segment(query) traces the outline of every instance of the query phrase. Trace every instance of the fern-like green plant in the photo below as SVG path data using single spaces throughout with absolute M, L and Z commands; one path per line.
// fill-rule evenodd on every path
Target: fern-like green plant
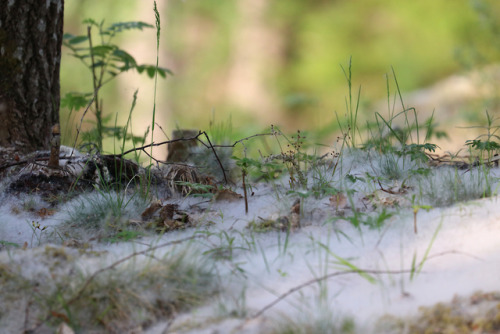
M 153 79 L 158 74 L 164 78 L 172 73 L 169 69 L 158 67 L 158 64 L 154 65 L 138 64 L 133 56 L 114 43 L 114 38 L 122 32 L 130 30 L 141 30 L 154 27 L 150 24 L 136 21 L 115 23 L 107 27 L 104 26 L 104 20 L 99 23 L 92 19 L 87 19 L 82 22 L 87 25 L 87 34 L 77 36 L 66 33 L 63 38 L 63 45 L 71 51 L 70 55 L 80 60 L 90 72 L 93 86 L 93 92 L 68 92 L 61 100 L 61 106 L 68 108 L 72 112 L 86 107 L 92 111 L 95 117 L 95 128 L 83 134 L 82 139 L 84 143 L 92 143 L 98 151 L 103 151 L 103 137 L 116 137 L 123 133 L 123 127 L 111 126 L 105 124 L 111 121 L 111 116 L 105 117 L 103 111 L 102 104 L 99 98 L 99 92 L 102 87 L 123 73 L 133 69 L 140 73 L 144 73 Z M 135 137 L 130 134 L 125 139 L 137 142 L 143 141 L 143 137 Z M 98 29 L 98 44 L 92 37 L 92 28 Z

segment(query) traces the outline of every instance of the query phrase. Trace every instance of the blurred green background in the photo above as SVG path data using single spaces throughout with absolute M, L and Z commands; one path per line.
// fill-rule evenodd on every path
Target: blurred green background
M 361 86 L 361 119 L 370 119 L 375 111 L 387 113 L 387 76 L 392 77 L 391 66 L 395 69 L 400 89 L 405 93 L 428 87 L 453 74 L 464 73 L 468 70 L 483 69 L 487 73 L 500 58 L 500 26 L 497 22 L 500 12 L 500 3 L 496 0 L 426 0 L 412 1 L 390 0 L 291 0 L 283 1 L 249 0 L 222 1 L 218 0 L 158 0 L 161 17 L 160 65 L 174 71 L 174 76 L 159 80 L 156 105 L 156 121 L 168 136 L 175 127 L 207 130 L 210 121 L 224 122 L 231 118 L 236 137 L 256 133 L 272 124 L 278 124 L 286 131 L 306 130 L 321 135 L 331 134 L 338 130 L 335 114 L 345 114 L 345 98 L 348 92 L 342 66 L 346 69 L 352 56 L 353 90 Z M 65 33 L 86 34 L 86 25 L 81 23 L 83 19 L 105 20 L 105 25 L 125 21 L 143 21 L 154 25 L 153 0 L 67 0 L 65 6 Z M 145 75 L 126 73 L 104 87 L 102 97 L 105 114 L 118 115 L 118 123 L 125 124 L 134 91 L 139 89 L 137 106 L 133 116 L 132 131 L 141 135 L 151 123 L 154 97 L 154 82 Z M 139 63 L 155 64 L 156 60 L 156 29 L 125 32 L 116 39 L 118 45 L 132 54 Z M 63 49 L 61 81 L 62 93 L 92 91 L 91 75 L 79 61 L 69 56 L 67 49 Z M 497 100 L 491 98 L 454 111 L 452 116 L 471 121 L 478 121 L 486 108 L 493 109 Z M 68 116 L 68 110 L 61 109 L 61 120 L 66 129 L 64 142 L 71 145 L 82 111 Z M 449 110 L 444 107 L 423 105 L 422 109 L 429 108 L 444 120 L 448 119 Z M 167 139 L 157 126 L 155 133 L 155 141 Z M 394 94 L 394 80 L 390 79 L 390 90 Z

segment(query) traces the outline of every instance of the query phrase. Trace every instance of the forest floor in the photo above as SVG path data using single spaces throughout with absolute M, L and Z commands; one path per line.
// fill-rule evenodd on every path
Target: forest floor
M 246 180 L 248 213 L 245 209 L 244 189 L 239 185 L 210 194 L 201 192 L 144 200 L 133 192 L 100 189 L 64 200 L 59 204 L 49 203 L 35 194 L 3 193 L 0 209 L 0 332 L 67 333 L 77 332 L 114 333 L 421 333 L 428 331 L 458 333 L 490 333 L 500 331 L 500 207 L 496 193 L 500 171 L 499 167 L 468 167 L 441 166 L 420 170 L 416 162 L 405 156 L 386 156 L 370 151 L 345 151 L 341 159 L 321 162 L 303 173 L 310 191 L 293 185 L 293 175 L 285 174 L 269 182 Z M 334 184 L 337 188 L 328 190 L 323 184 Z

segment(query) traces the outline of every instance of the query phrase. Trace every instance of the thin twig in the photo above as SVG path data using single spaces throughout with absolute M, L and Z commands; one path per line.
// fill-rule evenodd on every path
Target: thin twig
M 190 237 L 189 237 L 168 242 L 155 246 L 139 252 L 135 252 L 117 261 L 106 267 L 100 269 L 95 272 L 88 278 L 80 289 L 73 298 L 69 299 L 70 300 L 63 305 L 68 306 L 76 301 L 80 298 L 84 291 L 95 278 L 100 274 L 108 270 L 112 269 L 118 265 L 136 256 L 142 255 L 160 248 L 181 243 L 187 241 L 205 237 L 200 235 L 195 235 Z M 54 314 L 54 310 L 51 310 L 48 315 L 33 328 L 28 332 L 35 332 L 40 326 L 48 321 Z
M 224 178 L 225 184 L 228 184 L 228 182 L 224 168 L 218 156 L 216 151 L 209 138 L 207 133 L 204 131 L 202 132 L 200 132 L 200 134 L 204 134 L 209 144 L 211 149 L 213 152 L 216 159 L 218 163 L 221 168 Z
M 145 254 L 164 247 L 177 244 L 196 239 L 203 237 L 199 235 L 195 235 L 185 238 L 167 242 L 153 247 L 148 248 L 145 250 L 139 252 L 135 252 L 115 262 L 110 265 L 100 269 L 95 272 L 88 278 L 80 289 L 73 298 L 66 302 L 66 306 L 71 304 L 80 298 L 84 291 L 95 278 L 100 274 L 111 269 L 128 260 L 134 257 Z
M 159 146 L 180 141 L 198 140 L 201 144 L 207 148 L 210 148 L 210 146 L 198 138 L 206 133 L 204 131 L 197 134 L 196 136 L 188 138 L 179 138 L 165 141 L 158 143 L 152 143 L 139 147 L 134 148 L 119 154 L 114 155 L 120 157 L 138 150 L 143 150 L 147 148 Z M 274 134 L 272 133 L 263 133 L 261 134 L 257 134 L 243 138 L 234 142 L 233 144 L 227 145 L 212 145 L 212 147 L 217 148 L 228 148 L 235 147 L 237 144 L 259 136 L 269 136 Z
M 154 143 L 154 142 L 150 144 L 144 145 L 140 147 L 133 148 L 129 150 L 119 154 L 115 154 L 114 156 L 118 157 L 122 157 L 127 154 L 140 150 L 144 151 L 147 148 L 159 146 L 171 143 L 180 141 L 184 141 L 197 140 L 199 136 L 200 136 L 204 133 L 200 132 L 199 134 L 194 137 L 188 138 L 181 138 L 169 140 L 158 143 Z
M 439 253 L 434 254 L 427 257 L 427 260 L 438 257 L 450 254 L 455 254 L 467 256 L 476 260 L 483 262 L 485 262 L 485 260 L 481 258 L 471 254 L 465 252 L 454 250 L 450 250 L 452 251 L 447 251 Z
M 286 292 L 280 295 L 273 301 L 262 308 L 257 312 L 253 315 L 244 320 L 243 322 L 232 331 L 232 333 L 239 333 L 248 322 L 257 318 L 293 293 L 311 285 L 315 284 L 333 277 L 345 275 L 350 274 L 358 274 L 362 273 L 373 274 L 400 274 L 411 273 L 411 270 L 386 270 L 388 271 L 380 270 L 368 270 L 360 269 L 358 270 L 350 270 L 331 273 L 317 278 L 312 279 L 290 289 Z
M 96 77 L 95 68 L 95 64 L 91 32 L 91 24 L 87 28 L 87 32 L 89 43 L 89 50 L 91 62 L 92 79 L 94 91 L 95 101 L 95 112 L 96 116 L 97 128 L 98 144 L 99 150 L 102 150 L 102 123 L 100 105 L 99 107 L 98 91 L 100 87 Z
M 255 137 L 264 136 L 270 136 L 274 134 L 272 133 L 261 133 L 263 134 L 258 134 L 252 135 L 236 141 L 233 144 L 229 145 L 215 145 L 213 146 L 217 148 L 220 147 L 225 147 L 229 148 L 230 147 L 234 147 L 239 143 L 249 140 Z
M 384 192 L 395 195 L 398 195 L 406 193 L 406 191 L 405 190 L 401 191 L 393 191 L 389 189 L 385 189 L 382 185 L 380 181 L 380 180 L 377 179 L 377 181 L 380 187 L 380 191 L 381 190 Z
M 248 198 L 246 184 L 245 180 L 246 172 L 244 168 L 242 171 L 242 184 L 244 193 L 245 209 L 245 214 L 248 214 Z
M 91 99 L 82 115 L 79 125 L 77 127 L 77 132 L 74 143 L 71 153 L 70 157 L 72 156 L 74 152 L 74 148 L 76 147 L 77 142 L 80 132 L 82 126 L 83 120 L 94 101 L 97 93 L 98 92 L 94 91 L 94 94 Z

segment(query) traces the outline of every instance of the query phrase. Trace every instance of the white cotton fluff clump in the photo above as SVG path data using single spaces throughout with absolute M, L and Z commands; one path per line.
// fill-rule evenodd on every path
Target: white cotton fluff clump
M 125 247 L 110 247 L 109 251 L 74 249 L 47 244 L 41 247 L 0 252 L 0 328 L 10 333 L 22 332 L 23 328 L 31 328 L 39 325 L 40 319 L 45 319 L 55 312 L 59 314 L 70 314 L 75 317 L 70 325 L 74 324 L 84 331 L 107 331 L 112 328 L 117 332 L 130 332 L 132 328 L 144 326 L 163 318 L 169 318 L 177 307 L 184 309 L 198 303 L 214 293 L 216 284 L 209 262 L 201 258 L 199 253 L 187 244 L 178 247 L 168 246 L 142 254 L 140 252 L 159 245 L 153 242 L 149 247 L 139 247 L 135 250 Z M 43 332 L 53 332 L 52 323 L 42 324 Z
M 500 223 L 497 197 L 478 199 L 487 179 L 494 195 L 500 170 L 458 170 L 446 167 L 431 169 L 428 174 L 411 174 L 417 167 L 413 161 L 394 156 L 384 157 L 372 152 L 352 151 L 341 158 L 335 172 L 329 166 L 308 175 L 308 185 L 312 187 L 319 173 L 341 191 L 354 190 L 351 200 L 363 220 L 368 214 L 377 217 L 384 208 L 394 213 L 380 229 L 352 225 L 354 210 L 348 208 L 342 213 L 331 205 L 328 194 L 318 198 L 297 187 L 291 194 L 286 172 L 281 180 L 253 185 L 248 197 L 249 212 L 245 213 L 245 200 L 215 201 L 193 197 L 169 199 L 164 202 L 177 204 L 199 224 L 195 227 L 135 239 L 131 242 L 111 243 L 104 238 L 96 238 L 110 223 L 115 224 L 114 208 L 121 208 L 120 216 L 126 220 L 138 218 L 143 210 L 140 199 L 116 193 L 97 193 L 79 196 L 60 206 L 57 213 L 42 219 L 32 211 L 12 212 L 13 207 L 25 207 L 30 197 L 21 200 L 7 197 L 0 208 L 0 240 L 14 242 L 22 246 L 25 241 L 37 250 L 16 253 L 9 264 L 28 267 L 26 274 L 44 276 L 51 263 L 40 259 L 41 254 L 47 255 L 44 238 L 40 247 L 29 222 L 35 218 L 66 238 L 74 232 L 92 241 L 92 251 L 101 254 L 93 258 L 78 258 L 77 265 L 82 274 L 89 275 L 121 258 L 155 245 L 196 236 L 192 242 L 159 249 L 152 254 L 139 256 L 119 267 L 127 273 L 134 268 L 145 274 L 119 280 L 139 289 L 134 291 L 148 301 L 154 301 L 158 293 L 148 281 L 135 282 L 135 277 L 148 278 L 155 274 L 162 282 L 165 269 L 153 265 L 186 249 L 193 251 L 176 263 L 188 266 L 201 262 L 215 271 L 220 288 L 212 299 L 174 319 L 171 324 L 164 319 L 143 329 L 147 333 L 161 333 L 168 325 L 170 330 L 185 333 L 230 332 L 250 317 L 273 303 L 283 295 L 293 291 L 264 311 L 261 316 L 245 325 L 241 333 L 263 332 L 275 323 L 290 323 L 293 328 L 313 328 L 320 332 L 334 318 L 337 325 L 352 318 L 357 332 L 369 333 L 376 321 L 385 313 L 405 317 L 417 314 L 419 307 L 450 301 L 455 294 L 466 295 L 480 289 L 487 291 L 497 290 L 500 267 L 491 264 L 500 263 Z M 362 197 L 381 190 L 379 184 L 368 179 L 367 175 L 386 175 L 381 181 L 387 188 L 405 179 L 409 187 L 395 197 L 409 200 L 415 194 L 415 207 L 390 205 L 373 208 Z M 291 231 L 271 230 L 260 232 L 249 228 L 249 223 L 290 215 L 290 209 L 300 192 L 307 197 L 302 199 L 301 228 Z M 36 211 L 44 207 L 44 202 L 31 202 Z M 414 209 L 426 203 L 434 207 L 428 211 L 424 208 Z M 202 274 L 198 281 L 205 285 L 207 276 Z M 399 173 L 399 178 L 389 178 L 393 170 Z M 243 195 L 241 187 L 233 186 L 233 190 Z M 356 267 L 367 271 L 366 275 L 355 271 Z M 6 251 L 0 253 L 5 258 L 11 255 Z
M 60 147 L 60 156 L 67 157 L 71 156 L 76 157 L 81 157 L 85 155 L 81 153 L 76 149 L 77 148 L 62 145 Z
M 53 219 L 50 206 L 40 198 L 40 196 L 27 194 L 15 195 L 4 193 L 2 196 L 0 208 L 0 248 L 9 246 L 20 247 L 24 246 L 33 247 L 46 242 L 46 235 L 54 232 L 53 227 L 58 224 L 58 221 Z
M 421 203 L 438 207 L 448 206 L 458 202 L 463 202 L 493 195 L 497 187 L 498 182 L 495 176 L 496 170 L 492 170 L 481 168 L 463 169 L 459 169 L 451 167 L 443 167 L 432 170 L 430 174 L 424 177 L 415 178 L 412 183 L 416 187 L 418 196 Z
M 149 203 L 146 199 L 142 198 L 137 194 L 128 194 L 123 192 L 105 191 L 101 192 L 96 191 L 89 193 L 78 196 L 63 205 L 60 210 L 61 214 L 60 218 L 63 224 L 60 225 L 60 229 L 76 238 L 90 239 L 107 235 L 106 230 L 118 231 L 125 222 L 130 219 L 138 219 Z

